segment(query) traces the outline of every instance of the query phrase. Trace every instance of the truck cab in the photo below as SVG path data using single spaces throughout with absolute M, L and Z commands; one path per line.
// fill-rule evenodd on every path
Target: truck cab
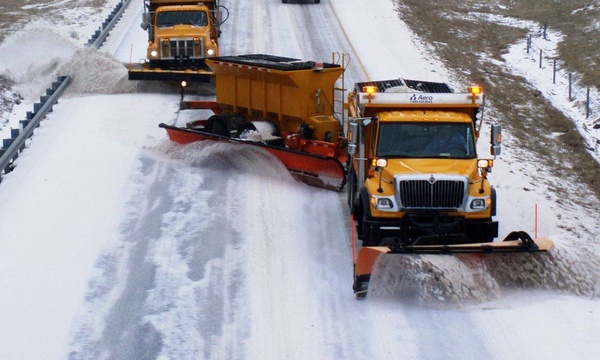
M 196 0 L 144 0 L 145 11 L 141 27 L 148 32 L 148 39 L 147 58 L 151 69 L 159 68 L 164 69 L 186 69 L 197 70 L 205 68 L 204 59 L 219 56 L 219 50 L 217 40 L 220 34 L 217 6 L 217 1 L 211 0 L 200 2 Z
M 447 84 L 399 79 L 375 82 L 358 83 L 348 99 L 350 122 L 349 132 L 348 201 L 351 212 L 357 222 L 357 233 L 364 246 L 461 244 L 492 241 L 498 234 L 498 223 L 491 219 L 495 214 L 495 191 L 486 178 L 493 164 L 493 159 L 479 159 L 477 152 L 477 142 L 479 135 L 478 117 L 483 103 L 483 94 L 478 86 L 468 93 L 455 93 Z M 498 155 L 500 126 L 493 126 L 494 139 L 493 152 Z

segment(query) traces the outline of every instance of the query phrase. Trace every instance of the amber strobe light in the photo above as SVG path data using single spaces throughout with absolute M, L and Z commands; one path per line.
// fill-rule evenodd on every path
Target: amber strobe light
M 482 93 L 482 88 L 479 86 L 472 86 L 468 88 L 469 93 L 471 93 L 472 97 L 472 102 L 475 103 L 478 96 L 479 95 Z

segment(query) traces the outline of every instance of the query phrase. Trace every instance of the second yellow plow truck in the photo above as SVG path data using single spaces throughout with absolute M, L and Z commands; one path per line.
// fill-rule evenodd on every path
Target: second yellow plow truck
M 354 290 L 358 298 L 366 295 L 369 279 L 376 259 L 382 254 L 433 253 L 446 254 L 461 253 L 532 252 L 547 251 L 554 245 L 549 239 L 533 239 L 524 231 L 513 231 L 503 241 L 494 241 L 498 236 L 498 223 L 492 219 L 496 212 L 496 192 L 487 179 L 493 165 L 493 158 L 478 158 L 477 145 L 482 123 L 483 92 L 480 87 L 474 86 L 464 93 L 456 93 L 445 83 L 395 79 L 383 81 L 357 83 L 348 97 L 349 129 L 348 200 L 352 216 L 356 223 L 356 234 L 362 245 L 354 259 Z M 494 157 L 500 153 L 501 125 L 491 125 L 491 152 Z
M 204 60 L 219 56 L 219 50 L 218 39 L 221 33 L 220 28 L 224 21 L 221 15 L 221 10 L 228 11 L 225 7 L 220 5 L 218 0 L 144 0 L 144 12 L 141 26 L 148 34 L 147 58 L 139 64 L 129 64 L 129 80 L 185 81 L 190 82 L 210 82 L 213 74 L 206 64 Z

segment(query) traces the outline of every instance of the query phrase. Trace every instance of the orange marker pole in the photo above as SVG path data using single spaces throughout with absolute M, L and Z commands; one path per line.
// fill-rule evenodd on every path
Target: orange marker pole
M 131 44 L 130 51 L 130 57 L 129 70 L 131 70 L 132 66 L 132 56 L 133 48 L 133 44 Z

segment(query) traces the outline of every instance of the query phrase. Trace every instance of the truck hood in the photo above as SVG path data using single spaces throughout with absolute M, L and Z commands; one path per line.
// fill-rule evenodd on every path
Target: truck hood
M 178 38 L 187 37 L 199 37 L 206 36 L 210 30 L 208 26 L 202 27 L 198 26 L 184 25 L 175 25 L 171 27 L 156 28 L 156 34 L 160 37 Z
M 463 175 L 468 174 L 471 179 L 478 172 L 477 163 L 477 159 L 429 159 L 388 159 L 388 165 L 383 171 L 385 177 L 392 177 L 403 174 L 407 175 L 426 174 L 450 174 Z

